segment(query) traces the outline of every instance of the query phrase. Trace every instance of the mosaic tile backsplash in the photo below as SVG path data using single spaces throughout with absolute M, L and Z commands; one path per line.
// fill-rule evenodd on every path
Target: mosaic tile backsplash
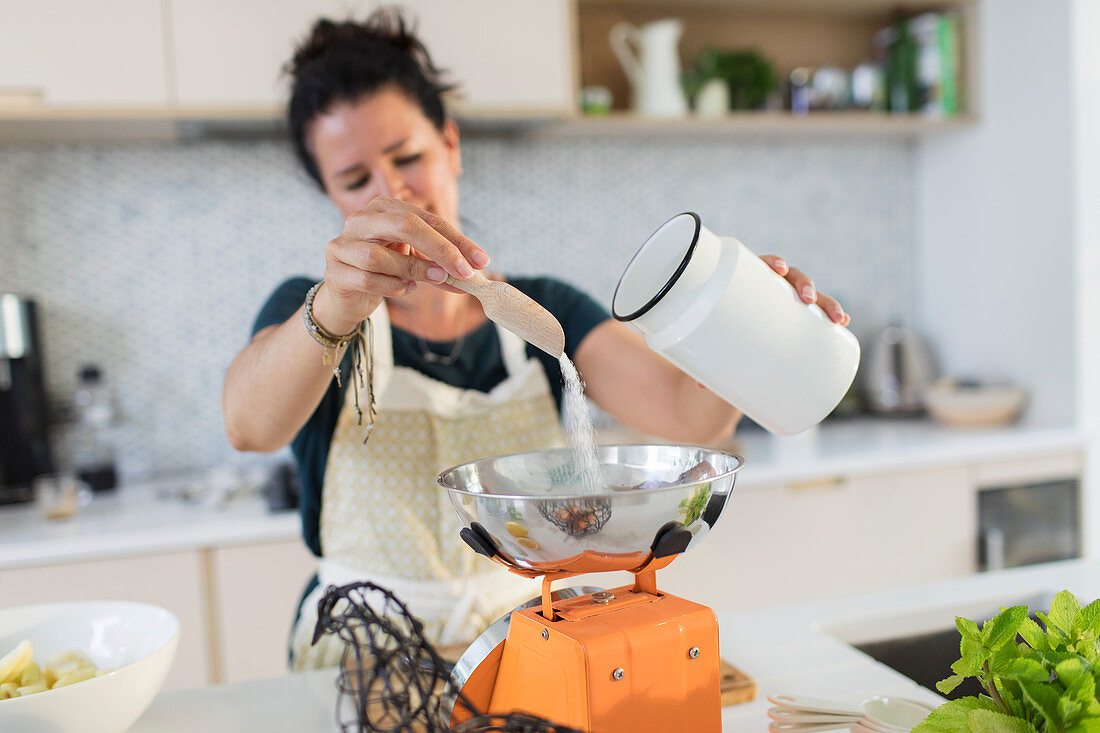
M 63 406 L 73 395 L 80 365 L 100 364 L 115 391 L 121 416 L 115 434 L 122 477 L 132 480 L 258 459 L 236 455 L 225 438 L 219 397 L 225 368 L 247 340 L 250 323 L 267 294 L 287 275 L 321 276 L 324 244 L 341 230 L 342 218 L 298 169 L 286 145 L 276 140 L 159 143 L 0 146 L 0 291 L 27 294 L 39 302 L 52 401 Z M 462 214 L 465 232 L 491 252 L 496 269 L 515 274 L 554 274 L 584 289 L 608 306 L 618 275 L 643 239 L 668 217 L 694 209 L 714 233 L 736 236 L 757 253 L 777 253 L 812 275 L 820 289 L 842 298 L 859 336 L 893 319 L 910 320 L 913 310 L 913 152 L 909 142 L 894 139 L 673 137 L 530 137 L 481 133 L 463 140 Z M 57 428 L 59 452 L 65 456 L 67 429 Z

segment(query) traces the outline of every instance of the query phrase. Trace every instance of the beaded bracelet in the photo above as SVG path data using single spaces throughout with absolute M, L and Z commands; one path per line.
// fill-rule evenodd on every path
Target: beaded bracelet
M 360 330 L 361 324 L 346 335 L 335 335 L 328 332 L 316 322 L 313 316 L 313 302 L 317 292 L 324 281 L 318 282 L 309 289 L 306 295 L 303 312 L 303 318 L 306 330 L 314 340 L 327 348 L 337 349 L 350 344 Z
M 376 402 L 373 387 L 373 325 L 369 318 L 357 325 L 354 330 L 344 335 L 335 335 L 328 332 L 314 320 L 312 307 L 315 295 L 324 281 L 322 280 L 311 287 L 306 295 L 303 311 L 303 320 L 307 332 L 315 341 L 323 346 L 322 363 L 333 367 L 333 373 L 338 387 L 342 386 L 339 368 L 340 364 L 336 358 L 339 349 L 351 343 L 352 347 L 352 384 L 354 391 L 354 401 L 358 424 L 362 425 L 363 414 L 359 404 L 359 387 L 365 387 L 368 399 L 368 421 L 364 444 L 373 428 L 376 416 Z M 369 339 L 370 344 L 365 343 Z

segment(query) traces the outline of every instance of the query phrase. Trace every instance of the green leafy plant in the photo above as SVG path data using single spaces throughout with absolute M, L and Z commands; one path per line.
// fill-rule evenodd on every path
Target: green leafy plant
M 763 56 L 753 50 L 732 51 L 722 50 L 709 46 L 701 51 L 694 65 L 683 75 L 683 87 L 689 98 L 693 99 L 707 82 L 713 79 L 722 79 L 728 84 L 730 99 L 730 108 L 734 110 L 749 110 L 763 107 L 769 94 L 778 87 L 778 78 L 773 65 Z
M 697 489 L 690 497 L 679 502 L 684 526 L 690 525 L 698 519 L 707 505 L 710 497 L 711 484 L 708 482 Z
M 1029 617 L 1027 606 L 1008 607 L 980 627 L 973 621 L 956 616 L 956 625 L 960 635 L 960 658 L 951 667 L 953 674 L 936 685 L 942 694 L 949 694 L 967 677 L 976 677 L 987 694 L 949 701 L 932 712 L 913 733 L 1100 733 L 1100 702 L 1096 699 L 1100 675 L 1098 641 L 1100 634 L 1100 599 L 1083 608 L 1075 596 L 1066 590 L 1055 595 L 1048 614 L 1036 613 L 1041 625 Z

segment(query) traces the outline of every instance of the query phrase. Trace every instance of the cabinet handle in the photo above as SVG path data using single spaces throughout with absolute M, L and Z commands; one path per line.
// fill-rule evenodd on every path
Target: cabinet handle
M 45 107 L 45 90 L 41 87 L 6 87 L 0 86 L 0 110 L 9 109 L 33 109 Z
M 801 482 L 795 482 L 788 484 L 788 490 L 802 492 L 803 491 L 837 489 L 842 488 L 845 482 L 845 478 L 841 476 L 833 477 Z
M 985 558 L 985 571 L 1004 570 L 1006 560 L 1004 531 L 998 527 L 987 527 L 984 531 L 982 536 Z

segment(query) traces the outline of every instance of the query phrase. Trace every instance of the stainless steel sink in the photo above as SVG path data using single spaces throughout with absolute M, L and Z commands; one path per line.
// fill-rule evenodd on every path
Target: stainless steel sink
M 960 616 L 974 620 L 980 625 L 997 614 L 1001 608 L 1019 605 L 1028 605 L 1034 618 L 1034 611 L 1046 611 L 1056 591 L 1036 591 L 1020 595 L 984 599 L 965 603 L 925 608 L 896 614 L 856 619 L 824 627 L 824 631 L 938 694 L 934 684 L 952 674 L 950 665 L 959 658 L 959 634 L 955 626 L 955 617 Z M 946 698 L 951 699 L 979 694 L 983 691 L 976 680 L 968 679 Z

